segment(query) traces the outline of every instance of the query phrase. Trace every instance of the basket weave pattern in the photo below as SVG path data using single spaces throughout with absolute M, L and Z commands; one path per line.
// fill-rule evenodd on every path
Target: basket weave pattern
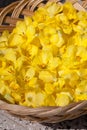
M 63 107 L 48 107 L 32 108 L 16 105 L 10 104 L 4 101 L 0 100 L 0 109 L 9 111 L 9 112 L 19 116 L 25 117 L 29 119 L 31 121 L 36 121 L 41 122 L 52 123 L 61 122 L 61 121 L 73 119 L 85 114 L 87 114 L 87 101 L 77 102 L 79 103 L 73 103 L 67 106 Z M 0 11 L 0 34 L 3 30 L 8 29 L 10 32 L 14 28 L 17 21 L 19 20 L 23 20 L 24 16 L 32 16 L 34 11 L 36 8 L 37 7 L 44 6 L 44 5 L 46 2 L 51 1 L 58 2 L 56 3 L 63 4 L 59 1 L 61 0 L 45 0 L 45 3 L 44 2 L 44 0 L 20 0 L 18 1 L 17 1 L 4 8 L 1 8 Z M 65 0 L 72 2 L 74 6 L 77 10 L 81 10 L 86 11 L 87 7 L 87 0 L 79 1 L 78 3 L 78 0 Z

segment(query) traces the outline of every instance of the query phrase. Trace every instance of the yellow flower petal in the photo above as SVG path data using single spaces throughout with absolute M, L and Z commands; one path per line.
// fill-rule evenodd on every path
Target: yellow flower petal
M 70 103 L 70 99 L 68 95 L 67 94 L 59 93 L 61 94 L 57 94 L 56 103 L 57 106 L 65 106 L 69 104 Z
M 39 79 L 40 79 L 45 82 L 53 82 L 54 78 L 52 74 L 48 71 L 41 71 L 39 74 Z

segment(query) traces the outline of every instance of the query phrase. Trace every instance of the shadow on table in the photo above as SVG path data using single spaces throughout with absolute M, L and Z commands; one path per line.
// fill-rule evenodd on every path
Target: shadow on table
M 87 129 L 87 115 L 83 115 L 85 116 L 82 116 L 78 118 L 73 120 L 65 121 L 58 123 L 50 124 L 52 123 L 43 123 L 41 124 L 49 127 L 53 129 L 53 130 L 60 129 Z

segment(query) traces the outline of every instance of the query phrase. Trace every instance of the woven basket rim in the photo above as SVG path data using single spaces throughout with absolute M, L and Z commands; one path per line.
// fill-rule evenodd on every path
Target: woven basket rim
M 29 119 L 30 121 L 34 121 L 34 122 L 36 121 L 40 123 L 57 123 L 62 121 L 74 119 L 81 116 L 82 115 L 83 115 L 87 114 L 87 100 L 81 101 L 76 103 L 72 103 L 68 105 L 63 107 L 53 106 L 41 107 L 33 108 L 25 106 L 24 106 L 13 104 L 8 103 L 4 101 L 0 100 L 0 109 L 3 110 L 8 111 L 8 112 L 17 116 L 25 118 L 25 119 Z M 47 118 L 48 117 L 50 118 Z

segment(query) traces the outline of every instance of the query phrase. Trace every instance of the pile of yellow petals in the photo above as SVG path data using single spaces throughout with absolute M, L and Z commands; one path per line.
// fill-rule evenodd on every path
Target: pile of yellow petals
M 62 5 L 57 4 L 52 2 L 48 2 L 44 7 L 40 7 L 37 9 L 32 17 L 25 17 L 23 21 L 18 21 L 16 25 L 12 32 L 4 31 L 0 37 L 0 93 L 5 99 L 11 103 L 26 106 L 32 107 L 51 106 L 65 106 L 73 102 L 77 102 L 83 100 L 87 100 L 87 12 L 83 11 L 78 11 L 73 7 L 71 3 L 66 3 Z

